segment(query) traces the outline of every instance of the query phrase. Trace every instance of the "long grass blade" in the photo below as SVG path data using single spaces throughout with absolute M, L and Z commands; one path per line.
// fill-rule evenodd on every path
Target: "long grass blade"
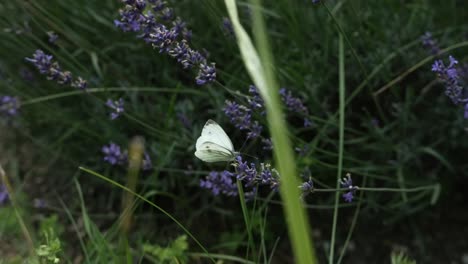
M 243 62 L 248 72 L 264 101 L 267 114 L 267 118 L 270 132 L 272 136 L 274 147 L 274 157 L 281 176 L 281 186 L 280 191 L 284 204 L 283 209 L 285 213 L 288 226 L 289 235 L 291 239 L 293 252 L 297 263 L 316 263 L 315 251 L 310 234 L 310 230 L 308 220 L 306 213 L 299 200 L 300 194 L 298 187 L 299 183 L 296 177 L 297 173 L 296 171 L 294 157 L 288 134 L 287 125 L 283 117 L 283 113 L 278 93 L 278 86 L 274 77 L 273 63 L 270 48 L 267 41 L 266 30 L 260 10 L 260 1 L 252 1 L 253 12 L 254 29 L 259 50 L 259 54 L 239 20 L 236 4 L 234 0 L 224 0 L 233 26 Z

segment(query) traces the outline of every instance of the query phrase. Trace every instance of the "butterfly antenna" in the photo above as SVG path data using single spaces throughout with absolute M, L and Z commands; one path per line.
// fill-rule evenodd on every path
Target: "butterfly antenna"
M 237 152 L 240 154 L 253 158 L 257 160 L 258 160 L 258 157 L 247 154 L 242 152 L 242 150 L 245 146 L 247 142 L 247 138 L 243 143 L 239 151 Z

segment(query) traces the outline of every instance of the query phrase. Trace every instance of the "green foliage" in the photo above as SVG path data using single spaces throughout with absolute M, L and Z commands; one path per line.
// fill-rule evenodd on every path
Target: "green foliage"
M 14 208 L 10 207 L 0 207 L 0 237 L 12 237 L 21 235 L 21 228 L 16 218 Z
M 164 247 L 164 246 L 149 244 L 143 244 L 143 249 L 144 253 L 148 254 L 154 258 L 157 263 L 187 263 L 187 256 L 186 252 L 189 246 L 186 235 L 181 235 Z
M 58 256 L 62 250 L 60 239 L 56 235 L 54 229 L 50 228 L 46 231 L 43 231 L 43 241 L 36 250 L 37 255 L 41 264 L 53 264 L 60 263 L 60 259 Z
M 409 258 L 405 253 L 401 252 L 392 252 L 391 257 L 391 264 L 416 264 L 416 261 Z

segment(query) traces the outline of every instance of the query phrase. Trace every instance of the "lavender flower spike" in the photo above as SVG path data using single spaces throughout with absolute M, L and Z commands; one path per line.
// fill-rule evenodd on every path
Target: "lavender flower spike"
M 347 188 L 349 190 L 343 194 L 342 197 L 343 197 L 345 201 L 349 203 L 353 201 L 354 197 L 355 194 L 358 188 L 357 186 L 353 186 L 353 184 L 350 173 L 347 173 L 346 175 L 340 182 L 343 188 Z
M 7 200 L 8 202 L 9 197 L 8 192 L 5 186 L 3 185 L 1 185 L 0 188 L 0 205 L 4 204 L 4 202 L 5 204 Z
M 114 165 L 123 163 L 124 157 L 124 153 L 121 152 L 121 150 L 120 146 L 112 142 L 110 142 L 110 144 L 102 147 L 102 151 L 105 156 L 104 157 L 104 161 L 107 161 L 109 164 Z
M 459 63 L 453 56 L 449 56 L 449 65 L 446 67 L 442 60 L 437 60 L 433 63 L 432 67 L 432 71 L 436 73 L 439 79 L 444 85 L 446 89 L 445 94 L 451 99 L 454 104 L 460 103 L 463 99 L 461 98 L 462 94 L 462 87 L 460 84 L 458 70 L 455 66 Z
M 122 98 L 118 98 L 120 99 L 116 101 L 112 101 L 111 99 L 108 99 L 106 102 L 106 106 L 110 107 L 110 108 L 114 111 L 110 113 L 110 119 L 113 120 L 114 120 L 120 116 L 124 111 L 124 102 Z
M 20 107 L 19 98 L 6 95 L 4 96 L 0 96 L 0 115 L 5 115 L 11 117 L 16 116 L 18 113 Z

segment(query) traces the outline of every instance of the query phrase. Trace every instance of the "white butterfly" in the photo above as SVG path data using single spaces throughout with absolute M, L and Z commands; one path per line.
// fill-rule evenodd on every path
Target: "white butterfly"
M 203 128 L 201 135 L 196 142 L 196 149 L 195 156 L 201 160 L 207 162 L 215 162 L 230 161 L 234 159 L 238 153 L 234 151 L 233 145 L 230 139 L 221 126 L 214 121 L 210 119 L 206 123 Z

